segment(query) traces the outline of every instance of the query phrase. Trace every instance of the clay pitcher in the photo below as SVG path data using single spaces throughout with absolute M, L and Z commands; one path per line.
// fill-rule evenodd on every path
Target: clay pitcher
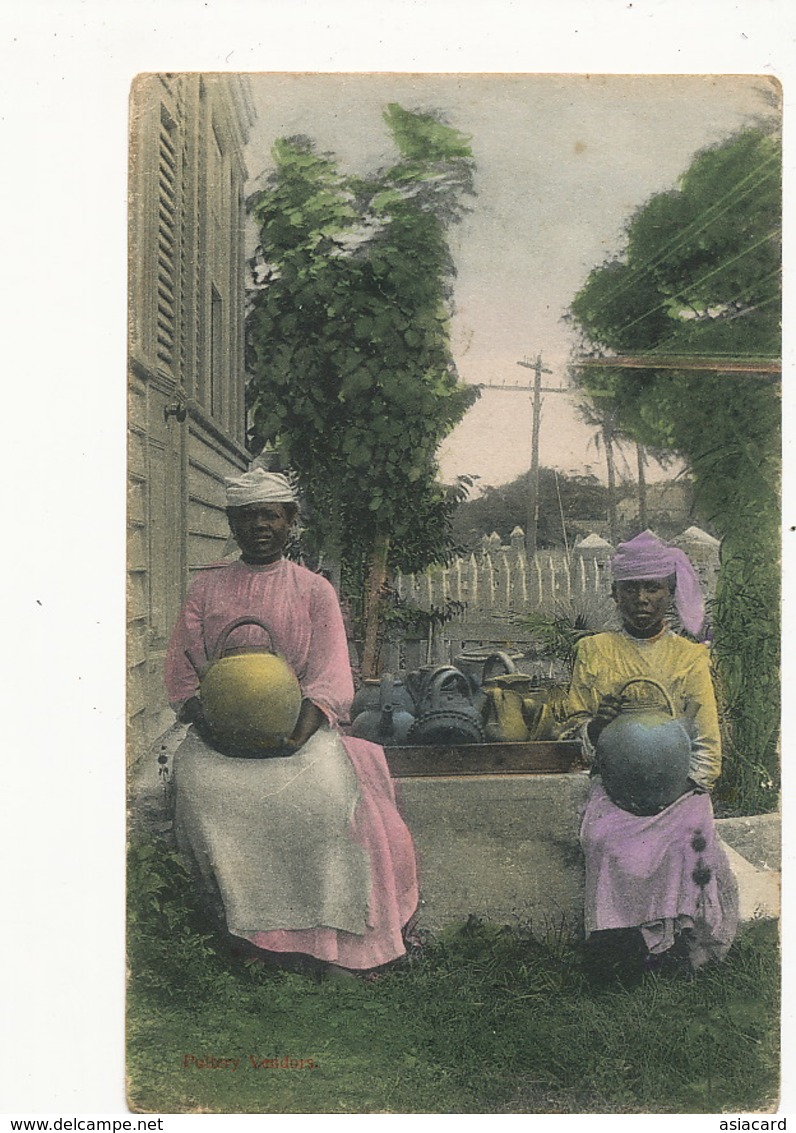
M 531 691 L 532 678 L 527 674 L 511 671 L 500 675 L 493 676 L 484 683 L 483 692 L 486 698 L 482 711 L 486 739 L 490 742 L 526 742 L 530 737 L 524 714 L 524 699 Z
M 523 714 L 523 699 L 520 692 L 495 684 L 484 690 L 487 700 L 483 711 L 484 721 L 484 731 L 487 742 L 520 742 L 529 740 L 529 733 Z
M 350 735 L 386 746 L 399 746 L 405 742 L 408 733 L 414 722 L 414 717 L 404 706 L 405 696 L 397 687 L 392 674 L 384 673 L 379 682 L 379 695 L 378 704 L 370 706 L 356 716 L 350 728 Z
M 354 720 L 365 711 L 380 709 L 382 702 L 382 678 L 369 678 L 364 680 L 356 692 L 351 707 L 351 719 Z M 392 677 L 392 703 L 403 712 L 414 713 L 414 701 L 413 696 L 406 684 L 397 675 Z
M 555 724 L 553 713 L 544 694 L 537 691 L 523 696 L 523 715 L 529 734 L 529 739 L 533 741 L 551 740 L 554 736 Z

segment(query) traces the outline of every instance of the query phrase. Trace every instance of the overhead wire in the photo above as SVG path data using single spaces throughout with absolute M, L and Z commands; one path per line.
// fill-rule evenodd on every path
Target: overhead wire
M 658 355 L 665 352 L 665 347 L 680 338 L 684 328 L 681 326 L 666 338 L 660 341 L 649 351 L 649 355 Z M 729 317 L 733 318 L 741 317 L 773 302 L 781 299 L 781 295 L 779 291 L 767 299 L 756 302 L 753 306 Z M 781 277 L 781 265 L 777 267 L 757 281 L 756 285 L 760 287 L 770 279 L 774 277 Z M 738 292 L 735 296 L 724 301 L 723 305 L 728 306 L 737 302 L 744 292 Z M 711 351 L 705 356 L 718 357 L 723 356 L 721 352 Z M 738 357 L 737 351 L 726 352 L 726 357 Z M 688 351 L 696 357 L 700 356 L 692 351 Z M 698 325 L 695 319 L 691 325 Z
M 749 246 L 730 259 L 720 264 L 691 284 L 690 287 L 695 289 L 714 276 L 740 260 L 745 256 L 750 254 L 769 240 L 775 235 L 782 232 L 781 226 L 777 226 L 754 244 Z M 674 293 L 663 301 L 657 304 L 618 329 L 615 336 L 620 337 L 631 328 L 658 311 L 667 307 L 673 299 L 683 296 L 685 292 L 681 290 Z
M 779 163 L 779 155 L 771 155 L 766 161 L 733 185 L 724 195 L 705 209 L 659 249 L 657 255 L 651 259 L 632 266 L 630 275 L 626 276 L 613 290 L 608 292 L 596 305 L 597 310 L 602 310 L 624 291 L 636 285 L 666 259 L 672 252 L 676 251 L 726 213 L 736 202 L 734 198 L 742 199 L 777 173 L 776 169 L 760 174 L 766 167 L 775 162 Z M 740 192 L 744 185 L 751 180 L 752 184 Z

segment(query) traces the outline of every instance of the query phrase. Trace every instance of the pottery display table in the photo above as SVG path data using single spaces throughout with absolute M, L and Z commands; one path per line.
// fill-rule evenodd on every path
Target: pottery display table
M 395 779 L 416 776 L 507 774 L 559 774 L 581 769 L 581 752 L 579 743 L 555 741 L 483 743 L 445 747 L 435 746 L 413 746 L 385 747 L 385 753 L 391 774 Z

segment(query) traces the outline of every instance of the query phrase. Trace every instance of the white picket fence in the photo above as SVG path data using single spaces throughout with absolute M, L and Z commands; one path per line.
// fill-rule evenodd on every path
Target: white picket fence
M 522 625 L 522 617 L 536 611 L 551 613 L 568 606 L 572 608 L 607 600 L 610 594 L 610 546 L 582 553 L 561 550 L 541 551 L 529 560 L 525 552 L 522 532 L 516 528 L 509 546 L 502 545 L 498 536 L 484 537 L 480 550 L 445 567 L 436 567 L 417 575 L 398 575 L 394 582 L 399 597 L 424 611 L 443 610 L 450 601 L 464 604 L 464 609 L 428 638 L 401 642 L 400 658 L 394 649 L 391 665 L 448 661 L 463 649 L 474 645 L 515 646 L 521 649 L 531 638 Z M 707 595 L 712 596 L 718 571 L 718 544 L 689 539 L 692 528 L 675 542 L 686 550 L 697 568 Z
M 524 550 L 500 546 L 478 555 L 472 553 L 468 559 L 458 559 L 448 567 L 432 568 L 421 574 L 396 577 L 396 589 L 401 597 L 424 610 L 443 607 L 448 600 L 466 603 L 471 616 L 477 611 L 488 616 L 494 613 L 525 612 L 531 609 L 554 607 L 557 601 L 572 599 L 574 595 L 607 594 L 610 585 L 605 560 L 567 555 L 562 551 L 540 551 L 529 563 Z

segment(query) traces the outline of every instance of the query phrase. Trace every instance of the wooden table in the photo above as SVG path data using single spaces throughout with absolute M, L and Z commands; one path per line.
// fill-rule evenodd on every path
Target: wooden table
M 525 742 L 483 743 L 455 746 L 419 746 L 385 747 L 386 760 L 393 778 L 446 776 L 534 774 L 563 774 L 583 769 L 580 744 L 570 741 L 531 741 Z

